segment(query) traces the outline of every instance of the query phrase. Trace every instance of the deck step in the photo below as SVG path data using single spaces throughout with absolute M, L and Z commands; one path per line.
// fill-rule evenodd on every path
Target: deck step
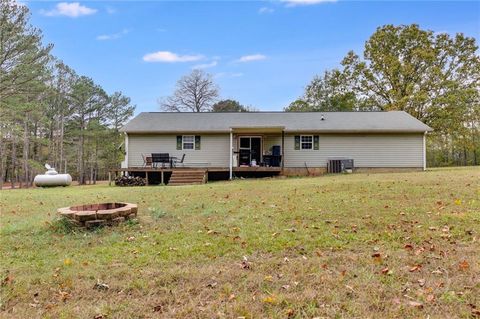
M 174 170 L 167 185 L 173 186 L 190 185 L 195 185 L 204 184 L 206 181 L 206 170 L 196 170 L 192 171 L 178 170 Z

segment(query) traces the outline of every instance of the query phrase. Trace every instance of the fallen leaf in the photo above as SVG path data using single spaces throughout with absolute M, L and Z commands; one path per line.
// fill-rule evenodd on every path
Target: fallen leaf
M 465 260 L 459 263 L 459 269 L 462 270 L 467 270 L 469 267 L 469 263 Z
M 67 292 L 63 291 L 59 291 L 57 296 L 60 301 L 64 302 L 68 299 L 70 298 L 70 294 Z
M 387 275 L 388 275 L 392 273 L 387 266 L 385 269 L 384 267 L 381 271 L 382 274 Z
M 1 286 L 11 285 L 13 282 L 13 277 L 11 275 L 7 275 L 6 277 L 2 279 Z
M 413 250 L 413 245 L 409 244 L 405 244 L 404 247 L 406 250 Z
M 412 267 L 409 269 L 409 272 L 414 272 L 418 271 L 423 267 L 420 265 L 416 265 Z
M 272 304 L 276 304 L 277 302 L 276 296 L 275 295 L 271 295 L 266 297 L 262 300 L 264 303 Z

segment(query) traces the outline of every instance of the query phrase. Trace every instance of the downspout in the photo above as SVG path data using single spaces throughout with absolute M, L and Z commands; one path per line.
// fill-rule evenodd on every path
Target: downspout
M 426 171 L 426 139 L 427 131 L 425 131 L 423 137 L 423 171 Z
M 229 153 L 229 179 L 232 180 L 233 176 L 233 133 L 231 127 L 230 129 L 230 137 L 229 146 L 230 144 Z

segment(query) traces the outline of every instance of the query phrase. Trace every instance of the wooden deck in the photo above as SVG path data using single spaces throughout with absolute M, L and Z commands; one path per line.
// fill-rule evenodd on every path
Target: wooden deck
M 145 167 L 130 167 L 128 168 L 121 168 L 112 170 L 111 173 L 134 172 L 168 172 L 170 173 L 176 170 L 187 170 L 189 171 L 198 170 L 210 172 L 229 172 L 229 168 L 219 167 L 183 167 L 169 168 L 165 168 L 157 167 L 159 168 Z M 256 167 L 233 167 L 233 172 L 281 172 L 283 168 L 279 167 L 264 167 L 258 166 Z
M 159 184 L 164 184 L 168 183 L 169 179 L 173 172 L 187 171 L 185 172 L 201 171 L 205 172 L 208 181 L 209 173 L 215 174 L 222 173 L 228 173 L 230 168 L 220 167 L 185 167 L 167 168 L 156 167 L 158 168 L 150 167 L 129 167 L 127 168 L 122 168 L 111 170 L 109 173 L 109 184 L 111 185 L 113 179 L 120 175 L 128 174 L 144 176 L 147 180 L 147 185 L 149 185 L 151 177 L 156 175 L 159 179 Z M 256 167 L 233 167 L 233 173 L 242 176 L 248 175 L 252 176 L 279 175 L 282 171 L 282 167 L 264 167 L 258 166 Z

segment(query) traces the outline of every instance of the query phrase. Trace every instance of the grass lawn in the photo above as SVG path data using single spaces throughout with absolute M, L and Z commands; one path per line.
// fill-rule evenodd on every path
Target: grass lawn
M 480 171 L 478 167 L 389 174 L 359 174 L 303 178 L 246 180 L 212 183 L 198 186 L 118 188 L 104 185 L 48 189 L 8 190 L 0 192 L 1 224 L 0 252 L 1 284 L 0 318 L 312 318 L 316 317 L 339 318 L 363 317 L 380 318 L 468 318 L 480 315 Z M 139 221 L 92 231 L 70 230 L 57 220 L 55 208 L 80 204 L 123 200 L 139 204 Z

